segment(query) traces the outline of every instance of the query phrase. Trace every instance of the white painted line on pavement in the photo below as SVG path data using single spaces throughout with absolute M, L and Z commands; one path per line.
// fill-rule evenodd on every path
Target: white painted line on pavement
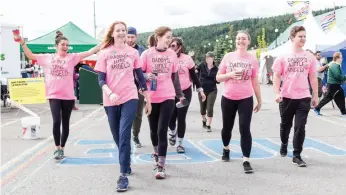
M 42 164 L 38 167 L 32 172 L 23 180 L 17 185 L 13 188 L 12 189 L 10 193 L 12 194 L 13 193 L 20 187 L 24 185 L 26 181 L 27 182 L 30 179 L 41 169 L 50 161 L 54 158 L 52 157 L 50 157 Z M 95 123 L 87 127 L 80 132 L 76 135 L 73 136 L 72 139 L 68 140 L 68 142 L 72 142 L 80 135 L 84 132 L 89 129 L 95 125 Z M 111 157 L 111 153 L 110 155 L 106 156 L 107 157 Z M 61 161 L 59 162 L 61 162 L 65 160 L 65 158 Z M 56 164 L 59 166 L 59 163 Z M 105 117 L 101 117 L 101 119 L 103 118 Z M 88 114 L 87 118 L 89 116 Z M 90 114 L 92 114 L 91 112 Z M 114 144 L 113 146 L 115 146 Z
M 17 156 L 3 165 L 2 167 L 1 165 L 1 171 L 3 171 L 12 164 L 18 161 L 27 155 L 28 155 L 34 151 L 40 148 L 45 144 L 52 140 L 53 139 L 53 135 L 38 143 L 34 146 L 28 149 L 21 154 Z M 98 108 L 83 118 L 77 121 L 73 124 L 70 127 L 72 132 L 73 129 L 71 128 L 73 128 L 81 123 L 85 122 L 87 120 L 93 115 L 98 112 L 102 109 L 103 109 L 103 107 L 99 107 L 101 108 Z

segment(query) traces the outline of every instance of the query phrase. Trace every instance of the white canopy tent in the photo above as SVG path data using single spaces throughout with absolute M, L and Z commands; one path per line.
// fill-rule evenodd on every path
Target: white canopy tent
M 314 52 L 316 51 L 318 45 L 330 45 L 332 41 L 329 41 L 327 36 L 323 31 L 316 21 L 312 14 L 312 11 L 310 10 L 308 15 L 303 24 L 306 30 L 306 42 L 304 48 L 304 49 L 308 49 Z M 267 70 L 265 67 L 265 56 L 269 55 L 275 58 L 286 53 L 291 51 L 292 44 L 293 43 L 289 40 L 282 45 L 272 50 L 262 53 L 260 59 L 260 68 L 259 77 L 261 82 L 264 83 L 267 81 Z

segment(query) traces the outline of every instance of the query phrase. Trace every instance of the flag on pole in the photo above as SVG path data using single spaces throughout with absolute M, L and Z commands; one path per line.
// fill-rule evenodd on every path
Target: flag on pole
M 302 3 L 306 4 L 310 4 L 310 2 L 308 1 L 287 1 L 288 5 L 292 7 L 293 7 L 298 4 Z
M 295 19 L 298 21 L 306 19 L 306 18 L 309 13 L 310 6 L 309 4 L 305 4 L 307 5 L 303 7 L 295 13 L 294 14 Z
M 324 32 L 325 31 L 332 29 L 336 24 L 335 9 L 333 12 L 325 16 L 321 21 L 321 26 Z

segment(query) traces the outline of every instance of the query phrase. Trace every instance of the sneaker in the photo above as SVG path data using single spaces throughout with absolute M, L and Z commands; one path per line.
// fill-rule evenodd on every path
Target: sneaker
M 136 147 L 139 148 L 141 148 L 142 147 L 140 142 L 138 136 L 134 136 L 133 139 L 134 142 Z
M 223 152 L 222 161 L 226 162 L 230 161 L 230 150 L 228 149 L 223 149 Z
M 293 161 L 293 163 L 298 165 L 298 167 L 306 167 L 306 163 L 304 162 L 300 156 L 297 156 L 293 157 L 292 163 Z
M 158 164 L 156 168 L 155 168 L 157 171 L 155 175 L 155 178 L 158 179 L 165 179 L 166 177 L 166 175 L 165 168 L 159 165 Z
M 207 132 L 211 132 L 212 130 L 211 131 L 211 126 L 206 126 Z
M 127 174 L 130 175 L 132 174 L 132 169 L 130 165 L 127 170 Z
M 54 159 L 56 160 L 60 160 L 61 158 L 60 154 L 60 150 L 58 149 L 54 151 Z
M 170 135 L 169 141 L 169 143 L 171 146 L 175 146 L 176 142 L 176 133 L 175 131 L 173 135 L 173 133 L 168 135 Z
M 207 125 L 206 124 L 207 120 L 202 120 L 203 128 L 207 128 Z
M 287 156 L 287 144 L 281 144 L 280 151 L 280 155 L 283 157 Z
M 127 177 L 125 176 L 120 176 L 117 182 L 117 192 L 124 192 L 128 190 L 129 186 L 129 182 Z
M 152 157 L 154 161 L 154 164 L 157 165 L 158 163 L 158 159 L 159 161 L 158 156 L 157 154 L 152 154 Z
M 64 155 L 64 150 L 60 150 L 60 157 L 62 160 L 65 156 Z
M 250 162 L 246 161 L 244 163 L 243 161 L 244 172 L 247 173 L 253 173 L 253 170 L 250 164 Z
M 315 109 L 314 108 L 314 112 L 315 112 L 317 116 L 321 116 L 322 115 L 319 110 Z

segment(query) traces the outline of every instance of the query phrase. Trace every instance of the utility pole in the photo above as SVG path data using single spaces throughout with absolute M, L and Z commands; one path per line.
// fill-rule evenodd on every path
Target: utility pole
M 96 39 L 96 27 L 97 29 L 96 22 L 96 16 L 95 5 L 95 1 L 93 1 L 94 15 L 94 36 Z

